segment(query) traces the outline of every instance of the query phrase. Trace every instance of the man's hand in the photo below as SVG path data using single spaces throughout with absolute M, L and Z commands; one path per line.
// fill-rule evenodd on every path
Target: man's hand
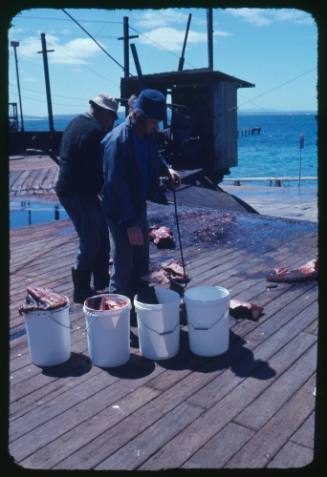
M 144 245 L 144 237 L 141 228 L 137 225 L 134 226 L 130 227 L 127 228 L 127 232 L 129 241 L 130 244 L 134 246 L 140 246 Z
M 179 176 L 178 172 L 171 168 L 168 169 L 169 175 L 169 182 L 172 187 L 178 187 L 181 183 L 180 174 Z

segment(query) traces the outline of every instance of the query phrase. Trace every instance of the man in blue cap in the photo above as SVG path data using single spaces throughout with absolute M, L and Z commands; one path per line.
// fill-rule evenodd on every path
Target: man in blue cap
M 103 194 L 103 207 L 108 222 L 113 265 L 109 291 L 126 295 L 132 299 L 140 284 L 140 277 L 148 273 L 149 257 L 148 226 L 146 212 L 146 200 L 157 200 L 159 191 L 159 173 L 161 166 L 155 134 L 161 121 L 166 117 L 166 103 L 165 96 L 159 91 L 152 89 L 145 89 L 138 95 L 126 120 L 106 135 L 102 142 L 103 148 L 104 181 Z M 178 183 L 178 176 L 172 171 L 165 171 L 173 183 Z

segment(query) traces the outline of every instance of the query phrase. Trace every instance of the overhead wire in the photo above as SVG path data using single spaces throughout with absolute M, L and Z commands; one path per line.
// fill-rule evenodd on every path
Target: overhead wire
M 64 9 L 62 9 L 63 12 L 87 34 L 97 45 L 107 56 L 125 71 L 125 67 L 118 62 L 99 42 L 76 20 L 73 16 Z
M 238 106 L 238 108 L 243 105 L 254 100 L 263 96 L 273 91 L 277 90 L 286 85 L 290 83 L 291 83 L 299 78 L 317 70 L 314 68 L 311 69 L 306 71 L 289 80 L 278 85 L 257 95 L 253 98 L 247 100 L 242 103 Z
M 45 20 L 64 21 L 71 21 L 68 19 L 57 18 L 51 17 L 47 17 L 29 16 L 25 16 L 20 14 L 19 18 L 22 19 L 36 19 Z M 85 23 L 96 23 L 115 24 L 123 24 L 123 22 L 115 21 L 92 20 L 83 19 L 78 19 L 78 21 L 82 21 Z
M 149 41 L 158 46 L 172 55 L 179 59 L 180 57 L 181 56 L 177 54 L 170 50 L 162 44 L 154 40 L 147 35 L 143 33 L 133 27 L 129 26 L 129 28 L 141 36 L 142 36 L 148 39 Z M 187 60 L 185 58 L 185 62 L 194 68 L 195 68 L 195 66 Z

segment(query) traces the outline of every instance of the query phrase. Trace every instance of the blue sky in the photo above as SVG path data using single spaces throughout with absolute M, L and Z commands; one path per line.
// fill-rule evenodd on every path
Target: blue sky
M 256 88 L 243 88 L 238 90 L 238 104 L 240 113 L 249 110 L 258 112 L 273 111 L 317 111 L 317 49 L 318 31 L 314 19 L 306 11 L 291 9 L 273 9 L 241 8 L 237 9 L 214 9 L 214 69 L 256 84 Z M 54 114 L 76 114 L 88 109 L 88 100 L 101 92 L 106 92 L 116 97 L 120 96 L 120 78 L 123 74 L 122 69 L 108 58 L 82 30 L 60 9 L 29 9 L 21 12 L 12 19 L 13 26 L 9 31 L 9 42 L 15 40 L 21 42 L 17 50 L 24 115 L 46 116 L 47 112 L 45 86 L 42 57 L 37 51 L 41 50 L 40 33 L 46 33 L 47 47 L 56 50 L 48 55 L 53 108 Z M 135 41 L 143 74 L 177 70 L 188 14 L 193 13 L 186 52 L 184 68 L 200 68 L 208 66 L 206 23 L 206 9 L 178 9 L 169 8 L 160 10 L 67 9 L 103 46 L 119 63 L 123 64 L 123 42 L 116 39 L 123 34 L 123 17 L 128 16 L 132 34 L 140 33 Z M 9 45 L 9 101 L 18 101 L 18 97 L 13 50 Z M 136 74 L 133 59 L 130 53 L 130 72 Z

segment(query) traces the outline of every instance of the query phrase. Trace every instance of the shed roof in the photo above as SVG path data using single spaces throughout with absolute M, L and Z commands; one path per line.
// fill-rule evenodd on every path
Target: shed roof
M 211 82 L 216 83 L 220 81 L 225 81 L 237 83 L 237 87 L 254 87 L 255 84 L 242 80 L 233 76 L 231 76 L 219 71 L 213 71 L 206 68 L 200 69 L 193 69 L 180 71 L 166 72 L 153 74 L 143 75 L 142 80 L 148 83 L 152 82 L 162 86 L 166 85 L 191 83 L 196 82 Z M 138 81 L 139 79 L 137 76 L 126 79 L 122 77 L 122 83 Z

